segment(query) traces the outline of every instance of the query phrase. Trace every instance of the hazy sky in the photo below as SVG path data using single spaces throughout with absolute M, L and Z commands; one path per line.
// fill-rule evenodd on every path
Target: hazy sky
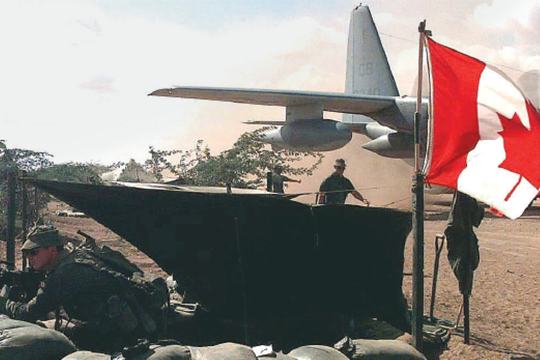
M 147 158 L 149 145 L 161 149 L 191 149 L 198 139 L 204 139 L 215 153 L 229 147 L 240 134 L 253 128 L 239 122 L 248 119 L 283 119 L 284 109 L 175 99 L 147 97 L 153 90 L 174 85 L 196 85 L 343 91 L 349 14 L 360 2 L 347 0 L 129 0 L 47 0 L 7 0 L 0 2 L 0 44 L 2 51 L 0 62 L 0 137 L 10 147 L 50 152 L 56 163 L 68 161 L 110 163 L 134 158 L 140 162 Z M 376 0 L 368 2 L 401 92 L 410 93 L 415 76 L 419 22 L 425 19 L 434 39 L 497 66 L 515 79 L 524 71 L 540 68 L 540 0 L 487 1 L 473 0 Z

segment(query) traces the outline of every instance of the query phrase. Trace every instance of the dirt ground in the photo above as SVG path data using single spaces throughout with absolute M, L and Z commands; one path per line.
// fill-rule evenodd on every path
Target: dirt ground
M 465 359 L 469 360 L 484 359 L 540 359 L 540 296 L 538 289 L 540 274 L 540 242 L 537 236 L 540 229 L 540 203 L 536 206 L 532 206 L 518 221 L 500 218 L 488 213 L 476 233 L 479 239 L 481 258 L 480 266 L 475 273 L 473 295 L 470 301 L 471 345 L 465 345 L 461 328 L 453 332 L 448 348 L 441 353 L 430 355 L 430 359 Z M 89 218 L 75 218 L 54 216 L 54 210 L 69 208 L 66 204 L 55 202 L 50 205 L 46 216 L 62 231 L 75 234 L 79 229 L 113 248 L 126 254 L 145 271 L 167 276 L 154 262 L 111 231 Z M 424 267 L 425 289 L 424 313 L 429 315 L 431 298 L 436 234 L 443 233 L 450 206 L 451 197 L 447 195 L 426 200 L 425 239 L 425 263 Z M 441 254 L 434 311 L 435 317 L 456 322 L 460 309 L 462 298 L 458 290 L 457 283 L 446 258 L 446 247 Z M 403 291 L 410 303 L 412 292 L 412 240 L 410 236 L 407 242 L 404 284 Z
M 484 220 L 475 232 L 479 240 L 481 262 L 475 273 L 473 292 L 470 302 L 470 321 L 471 345 L 465 345 L 461 329 L 455 332 L 451 339 L 448 349 L 440 355 L 441 359 L 540 359 L 540 295 L 538 291 L 540 268 L 540 243 L 537 235 L 540 229 L 540 204 L 536 204 L 517 220 L 497 217 L 487 211 Z M 435 248 L 435 236 L 444 232 L 450 206 L 451 196 L 433 198 L 431 203 L 426 203 L 424 276 L 425 280 L 425 314 L 429 314 L 434 270 Z M 441 254 L 436 290 L 434 313 L 435 317 L 456 322 L 462 302 L 462 297 L 458 290 L 457 281 L 448 263 L 446 247 Z M 406 260 L 404 272 L 408 274 L 412 272 L 412 239 L 408 238 Z M 404 293 L 409 300 L 412 294 L 412 276 L 404 276 Z

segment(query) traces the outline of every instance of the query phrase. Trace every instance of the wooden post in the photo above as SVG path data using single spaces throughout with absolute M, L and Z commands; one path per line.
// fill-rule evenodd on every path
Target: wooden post
M 7 211 L 8 215 L 7 220 L 7 231 L 6 254 L 6 260 L 8 269 L 13 270 L 15 269 L 15 230 L 16 208 L 16 174 L 14 170 L 10 168 L 8 175 L 8 206 Z
M 21 173 L 21 182 L 20 180 L 22 202 L 21 209 L 21 221 L 22 223 L 21 240 L 22 244 L 26 240 L 28 224 L 28 200 L 27 187 L 25 182 L 23 181 L 26 176 L 26 171 L 22 170 Z M 22 269 L 25 270 L 27 266 L 26 256 L 23 253 L 22 264 Z
M 267 181 L 267 185 L 266 189 L 268 192 L 272 192 L 273 191 L 273 187 L 272 172 L 267 172 L 266 177 Z

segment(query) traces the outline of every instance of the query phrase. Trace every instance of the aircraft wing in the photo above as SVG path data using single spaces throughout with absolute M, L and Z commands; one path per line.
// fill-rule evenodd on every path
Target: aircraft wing
M 245 120 L 247 121 L 243 121 L 242 123 L 250 125 L 267 125 L 278 126 L 282 126 L 286 123 L 285 122 L 284 120 Z
M 153 96 L 159 96 L 209 100 L 221 101 L 257 105 L 280 106 L 298 106 L 312 104 L 320 104 L 324 111 L 357 114 L 367 114 L 379 111 L 388 107 L 394 104 L 396 97 L 392 96 L 380 96 L 324 92 L 281 90 L 230 88 L 202 87 L 175 87 L 156 90 L 148 95 Z

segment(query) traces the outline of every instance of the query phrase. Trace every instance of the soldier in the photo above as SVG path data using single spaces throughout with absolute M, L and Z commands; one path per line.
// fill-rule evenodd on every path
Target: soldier
M 85 263 L 77 262 L 73 255 L 65 250 L 58 230 L 49 226 L 37 226 L 28 236 L 21 249 L 35 270 L 47 273 L 46 279 L 41 284 L 36 296 L 26 303 L 19 302 L 0 297 L 0 312 L 15 319 L 33 322 L 45 319 L 50 312 L 55 311 L 57 317 L 55 328 L 59 329 L 60 322 L 58 316 L 62 307 L 68 318 L 68 324 L 73 325 L 66 329 L 66 334 L 80 349 L 109 353 L 119 350 L 124 346 L 134 343 L 141 334 L 139 321 L 127 303 L 122 300 L 122 292 L 125 287 L 119 279 L 104 271 L 99 271 Z
M 369 206 L 369 201 L 364 198 L 354 187 L 350 180 L 343 175 L 346 167 L 344 159 L 336 159 L 334 166 L 335 171 L 327 178 L 323 182 L 320 187 L 320 194 L 318 204 L 344 204 L 349 193 L 350 193 L 357 199 Z
M 284 182 L 289 181 L 287 182 L 292 182 L 301 183 L 301 180 L 292 179 L 282 174 L 283 169 L 281 165 L 276 165 L 272 174 L 272 182 L 273 192 L 280 193 L 284 193 Z

